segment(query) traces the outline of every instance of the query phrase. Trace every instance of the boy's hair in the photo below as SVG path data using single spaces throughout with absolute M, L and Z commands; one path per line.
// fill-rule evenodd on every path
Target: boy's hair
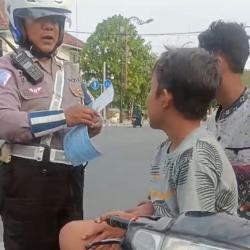
M 201 33 L 198 38 L 200 47 L 206 49 L 210 53 L 214 53 L 221 52 L 227 61 L 232 72 L 241 74 L 243 73 L 246 62 L 249 55 L 249 38 L 242 24 L 239 24 L 234 22 L 230 22 L 226 23 L 220 20 L 212 23 L 207 30 Z
M 164 52 L 156 63 L 154 69 L 154 73 L 158 82 L 158 96 L 162 89 L 167 89 L 173 96 L 173 103 L 176 109 L 187 119 L 202 119 L 206 114 L 210 101 L 214 99 L 216 90 L 219 85 L 221 80 L 218 63 L 214 57 L 210 55 L 204 50 L 200 48 L 182 48 L 178 49 L 174 49 Z

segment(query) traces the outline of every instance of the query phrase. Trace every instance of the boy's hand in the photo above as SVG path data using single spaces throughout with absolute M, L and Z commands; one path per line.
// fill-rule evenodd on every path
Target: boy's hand
M 126 219 L 130 220 L 135 217 L 137 216 L 135 214 L 123 211 L 112 211 L 107 213 L 106 213 L 100 216 L 100 217 L 95 220 L 97 223 L 101 223 L 107 221 L 110 217 L 115 216 L 116 216 Z
M 96 228 L 91 235 L 86 235 L 81 239 L 93 242 L 114 238 L 122 238 L 125 234 L 126 232 L 127 231 L 116 227 L 112 227 L 107 224 L 106 220 L 113 216 L 117 216 L 129 220 L 135 217 L 135 215 L 131 213 L 129 213 L 122 211 L 112 211 L 102 215 L 94 221 L 98 224 Z M 94 249 L 98 250 L 116 250 L 121 248 L 115 244 L 113 245 L 99 246 Z
M 103 225 L 99 228 L 96 228 L 92 235 L 85 235 L 82 239 L 91 243 L 87 244 L 89 245 L 94 242 L 96 242 L 107 239 L 120 238 L 121 238 L 125 235 L 126 231 L 119 228 L 115 228 L 110 226 L 105 222 L 96 225 Z M 96 250 L 113 250 L 120 249 L 120 246 L 118 245 L 115 244 L 111 245 L 101 245 L 94 248 Z

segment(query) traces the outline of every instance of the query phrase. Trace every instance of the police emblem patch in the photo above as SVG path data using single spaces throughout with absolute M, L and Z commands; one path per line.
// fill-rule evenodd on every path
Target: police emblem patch
M 1 87 L 5 87 L 5 86 L 10 78 L 11 76 L 11 72 L 7 70 L 3 69 L 0 69 L 0 85 Z
M 83 91 L 81 87 L 81 84 L 78 82 L 70 82 L 70 89 L 73 94 L 78 97 L 83 97 Z
M 42 89 L 43 88 L 40 87 L 36 88 L 29 88 L 28 91 L 35 95 L 39 95 L 41 93 Z

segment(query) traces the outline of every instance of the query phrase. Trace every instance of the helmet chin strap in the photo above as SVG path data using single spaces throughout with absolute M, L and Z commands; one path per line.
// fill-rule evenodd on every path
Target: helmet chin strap
M 40 48 L 33 44 L 27 39 L 26 38 L 26 42 L 23 45 L 19 46 L 26 50 L 30 51 L 31 54 L 35 57 L 39 59 L 40 58 L 50 58 L 52 56 L 56 55 L 58 47 L 60 46 L 61 42 L 60 38 L 58 42 L 55 46 L 50 52 L 46 53 L 40 50 Z
M 34 45 L 31 45 L 29 49 L 29 50 L 33 56 L 39 59 L 40 58 L 45 58 L 45 57 L 49 58 L 54 55 L 56 54 L 57 46 L 56 44 L 55 48 L 52 51 L 48 53 L 42 52 L 39 48 Z
M 58 47 L 62 44 L 63 40 L 64 32 L 64 24 L 60 25 L 59 26 L 60 29 L 59 34 L 59 38 L 57 43 L 51 52 L 47 53 L 42 52 L 39 48 L 30 42 L 28 38 L 26 38 L 26 42 L 24 43 L 23 47 L 30 51 L 31 54 L 37 58 L 42 58 L 46 57 L 49 58 L 54 55 L 56 54 Z

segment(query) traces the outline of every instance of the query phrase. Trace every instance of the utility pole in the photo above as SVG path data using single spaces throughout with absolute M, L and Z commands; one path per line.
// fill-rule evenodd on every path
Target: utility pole
M 119 109 L 120 110 L 119 121 L 121 124 L 123 121 L 123 104 L 122 106 L 123 99 L 123 95 L 124 79 L 124 73 L 123 68 L 124 70 L 123 64 L 123 60 L 121 60 L 122 64 L 121 67 L 122 65 L 121 70 L 121 80 L 120 91 L 119 95 L 120 93 Z
M 128 38 L 128 27 L 131 21 L 135 21 L 138 25 L 142 25 L 147 24 L 153 21 L 153 19 L 148 19 L 144 21 L 139 18 L 136 16 L 132 16 L 128 18 L 128 20 L 125 25 L 125 61 L 124 59 L 125 63 L 124 78 L 124 83 L 125 87 L 127 86 L 128 74 L 128 59 L 129 55 Z
M 105 89 L 104 83 L 106 79 L 106 62 L 104 62 L 103 65 L 103 84 L 101 84 L 101 95 L 104 91 L 104 87 Z M 103 111 L 103 120 L 106 121 L 106 106 Z
M 144 21 L 139 18 L 135 16 L 131 16 L 126 20 L 124 30 L 125 43 L 124 64 L 124 66 L 122 62 L 121 80 L 120 93 L 120 123 L 124 122 L 123 121 L 123 104 L 123 89 L 127 87 L 128 79 L 128 60 L 129 54 L 128 37 L 128 28 L 131 21 L 135 21 L 138 25 L 143 25 L 149 23 L 153 21 L 153 19 L 149 19 L 145 21 Z M 121 29 L 120 30 L 121 32 Z

